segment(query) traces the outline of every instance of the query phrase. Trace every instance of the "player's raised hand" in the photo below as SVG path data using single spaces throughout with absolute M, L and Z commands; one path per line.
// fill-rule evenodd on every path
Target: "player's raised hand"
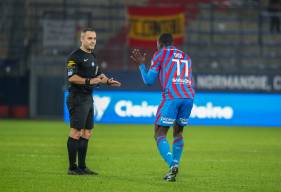
M 133 49 L 132 53 L 130 57 L 133 61 L 135 63 L 138 65 L 143 64 L 141 63 L 145 63 L 146 55 L 145 53 L 141 53 L 139 49 Z

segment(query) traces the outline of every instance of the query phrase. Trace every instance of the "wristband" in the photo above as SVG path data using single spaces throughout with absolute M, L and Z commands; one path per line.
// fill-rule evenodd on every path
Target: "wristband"
M 109 80 L 111 79 L 107 79 L 107 85 L 110 85 Z
M 85 80 L 85 85 L 90 85 L 90 80 L 91 79 L 87 78 Z

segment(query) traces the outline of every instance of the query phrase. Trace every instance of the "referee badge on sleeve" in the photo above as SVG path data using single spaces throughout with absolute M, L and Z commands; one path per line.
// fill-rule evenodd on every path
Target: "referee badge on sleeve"
M 73 74 L 73 69 L 68 69 L 68 76 L 74 75 Z
M 70 68 L 74 66 L 75 65 L 76 65 L 75 61 L 71 60 L 70 59 L 67 63 L 67 68 Z

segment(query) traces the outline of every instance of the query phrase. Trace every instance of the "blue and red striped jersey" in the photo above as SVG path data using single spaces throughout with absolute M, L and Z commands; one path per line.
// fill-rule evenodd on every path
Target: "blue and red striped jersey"
M 153 82 L 155 81 L 150 78 L 155 79 L 158 75 L 162 89 L 162 96 L 164 99 L 187 98 L 193 99 L 195 94 L 192 77 L 192 62 L 190 57 L 184 52 L 180 50 L 173 46 L 169 46 L 163 48 L 155 53 L 151 61 L 151 65 L 149 70 L 147 73 L 144 65 L 140 66 L 141 71 L 143 79 L 146 84 L 151 84 L 145 82 L 149 81 Z

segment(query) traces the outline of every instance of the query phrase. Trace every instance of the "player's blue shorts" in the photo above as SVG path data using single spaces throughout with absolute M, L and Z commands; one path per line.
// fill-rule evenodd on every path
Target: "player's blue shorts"
M 162 126 L 172 126 L 176 123 L 181 126 L 186 126 L 188 123 L 188 119 L 190 115 L 192 109 L 193 103 L 193 99 L 175 99 L 171 100 L 162 100 L 162 101 L 159 106 L 157 111 L 156 116 L 155 124 Z

